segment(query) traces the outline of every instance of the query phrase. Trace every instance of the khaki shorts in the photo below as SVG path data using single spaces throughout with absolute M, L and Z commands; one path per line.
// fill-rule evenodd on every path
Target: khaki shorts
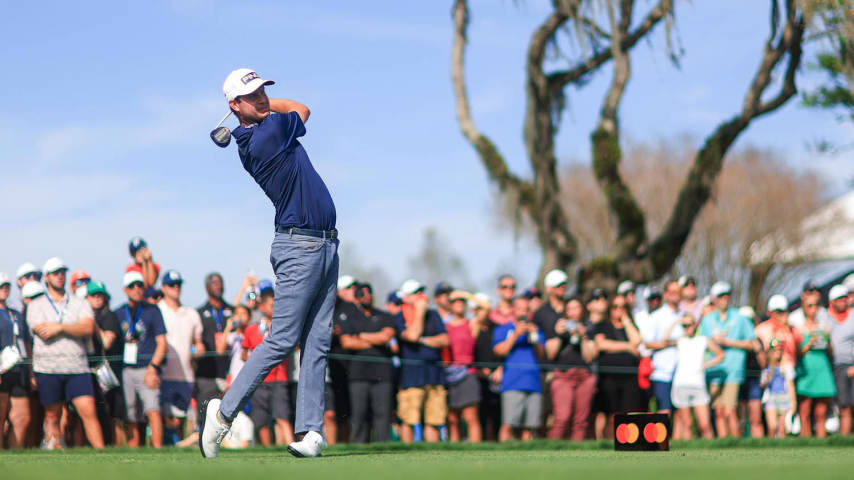
M 733 408 L 737 407 L 740 384 L 736 383 L 726 383 L 724 384 L 715 384 L 709 385 L 709 392 L 711 400 L 711 404 L 712 408 Z
M 445 423 L 448 410 L 447 406 L 446 391 L 443 386 L 428 385 L 423 387 L 415 387 L 402 390 L 397 393 L 398 407 L 398 416 L 402 422 L 408 425 L 416 425 L 421 423 L 421 412 L 424 411 L 424 423 L 428 425 L 439 426 Z

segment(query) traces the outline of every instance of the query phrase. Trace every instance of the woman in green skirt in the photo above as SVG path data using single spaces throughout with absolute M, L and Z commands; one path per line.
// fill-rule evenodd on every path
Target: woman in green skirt
M 796 369 L 796 380 L 795 385 L 799 400 L 799 410 L 801 421 L 801 436 L 808 437 L 812 435 L 811 412 L 814 418 L 816 437 L 826 437 L 825 423 L 830 402 L 836 393 L 836 389 L 830 359 L 830 344 L 828 331 L 816 321 L 815 315 L 807 315 L 804 323 L 798 330 L 802 338 L 798 351 L 799 357 Z

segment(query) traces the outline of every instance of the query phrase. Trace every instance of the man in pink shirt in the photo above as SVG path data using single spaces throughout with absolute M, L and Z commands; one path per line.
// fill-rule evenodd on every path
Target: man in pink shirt
M 760 339 L 765 350 L 769 349 L 771 340 L 776 338 L 782 345 L 783 351 L 782 364 L 794 368 L 797 361 L 797 350 L 800 340 L 798 333 L 789 326 L 787 321 L 788 313 L 788 302 L 784 296 L 778 294 L 771 297 L 768 302 L 767 307 L 767 312 L 770 318 L 755 327 L 755 333 L 758 339 Z

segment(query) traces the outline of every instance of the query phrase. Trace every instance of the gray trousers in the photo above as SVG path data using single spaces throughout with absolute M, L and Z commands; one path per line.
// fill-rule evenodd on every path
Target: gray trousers
M 349 381 L 349 390 L 351 405 L 351 443 L 365 443 L 369 441 L 371 428 L 368 423 L 368 412 L 372 417 L 374 437 L 375 442 L 388 442 L 390 438 L 390 431 L 393 408 L 392 401 L 393 390 L 391 381 Z
M 243 409 L 258 386 L 273 368 L 289 356 L 297 344 L 301 350 L 301 364 L 297 394 L 295 420 L 295 434 L 311 431 L 322 432 L 325 397 L 325 381 L 328 353 L 331 342 L 332 318 L 335 301 L 339 261 L 337 252 L 339 241 L 277 232 L 272 245 L 271 261 L 276 277 L 274 308 L 270 331 L 261 345 L 254 350 L 222 400 L 220 411 L 226 417 L 233 418 Z

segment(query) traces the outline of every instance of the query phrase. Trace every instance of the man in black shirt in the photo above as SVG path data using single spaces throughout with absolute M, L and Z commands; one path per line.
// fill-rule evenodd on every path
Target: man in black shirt
M 217 339 L 222 336 L 228 321 L 233 314 L 233 307 L 223 299 L 224 285 L 222 276 L 216 272 L 212 272 L 205 277 L 205 286 L 208 298 L 207 302 L 197 309 L 202 321 L 202 340 L 206 352 L 216 352 Z M 226 354 L 221 356 L 207 356 L 198 360 L 195 378 L 195 399 L 199 405 L 212 398 L 220 398 L 225 389 L 226 381 L 229 365 L 229 358 Z
M 96 329 L 94 337 L 95 356 L 99 358 L 103 356 L 107 358 L 109 367 L 121 382 L 123 364 L 122 359 L 124 348 L 124 337 L 118 317 L 109 307 L 110 297 L 103 282 L 91 280 L 87 286 L 87 299 L 95 315 Z M 123 435 L 123 424 L 126 417 L 126 406 L 123 391 L 120 385 L 102 394 L 101 390 L 96 388 L 96 403 L 105 443 L 110 443 L 116 446 L 121 446 Z
M 338 278 L 337 289 L 337 296 L 332 321 L 333 329 L 328 368 L 333 394 L 331 399 L 333 406 L 326 405 L 324 425 L 326 439 L 329 444 L 335 444 L 336 437 L 348 439 L 350 407 L 349 390 L 347 371 L 348 363 L 339 356 L 348 354 L 341 343 L 341 336 L 345 325 L 353 318 L 358 318 L 361 314 L 355 303 L 355 291 L 357 284 L 356 279 L 348 275 L 343 275 Z M 330 399 L 326 399 L 328 404 Z
M 392 406 L 392 385 L 393 373 L 389 343 L 395 335 L 394 325 L 391 317 L 386 312 L 373 308 L 372 287 L 368 284 L 362 284 L 357 287 L 356 295 L 361 315 L 354 316 L 342 325 L 341 345 L 348 353 L 362 357 L 374 357 L 363 360 L 352 359 L 349 363 L 348 375 L 351 412 L 351 442 L 362 443 L 368 442 L 371 430 L 368 425 L 369 411 L 373 421 L 373 439 L 378 442 L 389 442 Z

